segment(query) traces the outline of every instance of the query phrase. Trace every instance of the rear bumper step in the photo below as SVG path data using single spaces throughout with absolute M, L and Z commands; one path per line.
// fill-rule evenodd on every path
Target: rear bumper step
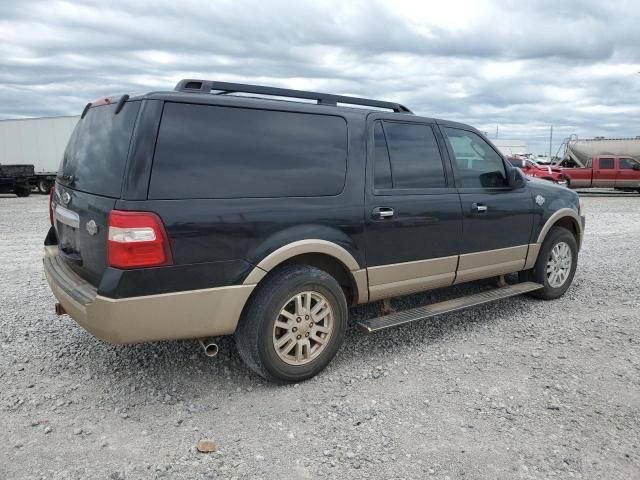
M 451 300 L 441 302 L 399 312 L 388 315 L 361 321 L 357 324 L 369 333 L 420 320 L 422 320 L 446 313 L 452 312 L 519 295 L 543 288 L 543 285 L 532 282 L 525 282 L 499 288 Z

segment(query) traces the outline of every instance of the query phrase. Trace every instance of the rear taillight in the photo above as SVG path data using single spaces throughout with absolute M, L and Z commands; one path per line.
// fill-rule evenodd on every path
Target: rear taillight
M 161 220 L 155 213 L 147 212 L 137 212 L 113 210 L 109 216 L 107 257 L 109 266 L 123 269 L 158 266 L 172 264 L 171 254 L 168 239 Z
M 54 195 L 55 187 L 51 187 L 49 194 L 49 212 L 50 222 L 52 226 L 54 223 L 54 216 L 53 199 Z

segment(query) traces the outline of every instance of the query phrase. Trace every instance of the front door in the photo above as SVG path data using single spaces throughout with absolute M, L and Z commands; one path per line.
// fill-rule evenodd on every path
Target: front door
M 619 159 L 619 167 L 617 173 L 615 187 L 622 188 L 640 188 L 640 163 L 632 158 L 625 158 L 623 157 Z
M 380 113 L 369 117 L 365 211 L 367 269 L 371 301 L 453 284 L 459 254 L 462 229 L 460 201 L 453 183 L 451 168 L 446 159 L 444 142 L 436 125 L 409 119 L 402 121 L 387 119 Z
M 533 200 L 527 186 L 513 190 L 507 186 L 507 172 L 505 163 L 501 155 L 485 140 L 475 132 L 461 128 L 444 126 L 443 131 L 452 161 L 455 182 L 460 196 L 463 220 L 463 234 L 460 259 L 456 279 L 457 283 L 518 271 L 524 268 L 532 233 L 533 219 Z

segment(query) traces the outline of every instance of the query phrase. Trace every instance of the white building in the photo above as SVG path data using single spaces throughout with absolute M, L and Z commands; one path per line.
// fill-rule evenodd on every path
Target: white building
M 503 155 L 509 155 L 524 154 L 529 153 L 529 149 L 526 142 L 521 140 L 507 139 L 494 139 L 490 141 L 500 150 Z

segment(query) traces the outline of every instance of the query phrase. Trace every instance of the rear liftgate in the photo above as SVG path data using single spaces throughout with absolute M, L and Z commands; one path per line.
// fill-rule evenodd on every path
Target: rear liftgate
M 448 313 L 523 294 L 543 288 L 543 285 L 532 282 L 523 282 L 459 298 L 412 309 L 402 311 L 383 316 L 365 320 L 358 322 L 358 325 L 364 329 L 369 333 L 404 324 L 433 317 L 441 314 Z

